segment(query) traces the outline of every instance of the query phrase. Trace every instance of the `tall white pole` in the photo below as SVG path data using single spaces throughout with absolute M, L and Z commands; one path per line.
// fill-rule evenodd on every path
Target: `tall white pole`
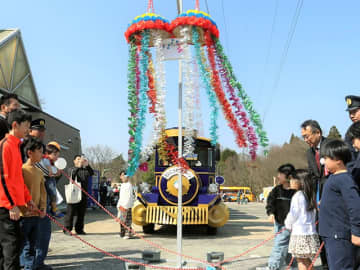
M 178 268 L 182 270 L 182 255 L 181 257 L 182 251 L 182 174 L 180 169 L 178 176 L 178 205 L 177 228 L 177 241 L 178 263 Z M 178 96 L 179 94 L 178 101 L 178 157 L 181 158 L 182 156 L 182 61 L 180 58 L 179 63 L 179 87 Z M 177 4 L 178 14 L 182 14 L 182 0 L 177 0 Z

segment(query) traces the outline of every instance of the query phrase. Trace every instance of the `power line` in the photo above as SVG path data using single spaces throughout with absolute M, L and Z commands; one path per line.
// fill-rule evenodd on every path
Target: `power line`
M 282 54 L 279 67 L 274 83 L 271 93 L 269 104 L 265 110 L 264 112 L 263 121 L 264 122 L 267 113 L 271 106 L 273 98 L 274 97 L 278 87 L 281 77 L 282 72 L 285 64 L 289 49 L 294 35 L 298 21 L 301 11 L 303 4 L 303 0 L 298 0 L 297 6 L 294 14 L 288 35 L 288 37 L 285 44 L 284 50 Z
M 211 15 L 210 14 L 208 4 L 208 2 L 209 1 L 205 0 L 206 10 L 207 8 L 207 14 Z
M 261 96 L 264 86 L 265 78 L 268 68 L 268 65 L 272 47 L 273 40 L 273 36 L 275 31 L 275 26 L 278 12 L 279 0 L 276 0 L 275 9 L 273 18 L 272 22 L 271 31 L 270 37 L 267 49 L 264 67 L 263 74 L 259 89 L 258 94 L 258 96 Z
M 226 46 L 227 54 L 231 53 L 230 52 L 229 49 L 229 44 L 228 35 L 227 26 L 225 14 L 224 4 L 224 0 L 221 0 L 222 13 L 224 22 L 225 34 L 225 38 Z

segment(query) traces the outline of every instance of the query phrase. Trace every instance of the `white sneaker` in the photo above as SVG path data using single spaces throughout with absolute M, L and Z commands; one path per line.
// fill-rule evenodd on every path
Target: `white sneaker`
M 126 235 L 126 236 L 123 237 L 123 239 L 130 239 L 130 237 Z

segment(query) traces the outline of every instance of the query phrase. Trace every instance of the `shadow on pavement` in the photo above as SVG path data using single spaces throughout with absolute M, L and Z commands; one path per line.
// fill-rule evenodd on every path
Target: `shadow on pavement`
M 125 269 L 124 262 L 115 258 L 108 257 L 107 255 L 97 252 L 90 252 L 86 253 L 77 253 L 65 255 L 51 255 L 46 258 L 50 263 L 51 266 L 55 269 L 71 270 L 76 269 L 85 269 L 89 270 L 102 269 L 115 269 L 119 270 Z M 141 256 L 141 250 L 126 250 L 128 251 L 116 252 L 110 252 L 117 256 L 125 257 L 127 259 L 135 261 L 142 261 L 139 259 Z M 57 263 L 51 264 L 52 260 L 62 261 L 61 263 Z M 137 253 L 139 257 L 129 257 L 129 255 L 136 256 Z
M 253 235 L 255 233 L 269 233 L 269 238 L 272 232 L 273 224 L 266 221 L 260 221 L 258 217 L 251 215 L 245 213 L 239 210 L 235 209 L 231 209 L 229 221 L 222 227 L 218 229 L 217 235 L 207 235 L 207 225 L 189 225 L 183 226 L 183 235 L 185 239 L 196 239 L 205 237 L 211 239 L 219 237 L 225 238 L 230 237 Z M 176 225 L 162 225 L 152 234 L 145 235 L 146 238 L 176 238 Z

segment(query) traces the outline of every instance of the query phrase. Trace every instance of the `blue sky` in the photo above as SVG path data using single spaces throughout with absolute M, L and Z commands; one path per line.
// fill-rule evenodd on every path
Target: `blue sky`
M 360 94 L 359 80 L 360 60 L 360 32 L 359 1 L 304 1 L 294 37 L 292 41 L 278 87 L 273 87 L 297 2 L 293 0 L 279 0 L 278 9 L 268 64 L 264 73 L 276 0 L 250 1 L 226 0 L 208 0 L 209 12 L 219 27 L 221 41 L 232 63 L 236 75 L 253 101 L 257 110 L 264 117 L 264 127 L 272 144 L 282 144 L 290 138 L 291 133 L 300 134 L 299 125 L 305 120 L 310 118 L 318 120 L 326 134 L 332 125 L 336 125 L 343 135 L 350 123 L 345 108 L 344 96 L 348 94 Z M 14 0 L 1 2 L 0 28 L 20 28 L 38 93 L 45 102 L 45 111 L 80 129 L 83 145 L 88 146 L 104 144 L 127 156 L 127 108 L 127 71 L 128 49 L 124 36 L 128 23 L 136 16 L 146 12 L 147 0 L 72 1 L 68 0 L 35 0 Z M 169 128 L 177 125 L 177 85 L 178 71 L 175 63 L 168 63 L 166 67 L 168 96 L 166 104 Z M 155 12 L 171 20 L 176 17 L 176 0 L 154 0 Z M 237 149 L 232 132 L 228 128 L 222 115 L 220 115 L 219 142 L 225 147 Z M 201 103 L 205 131 L 208 126 L 207 98 L 203 96 Z M 196 0 L 183 0 L 185 10 L 194 8 Z M 151 134 L 151 123 L 149 118 L 145 138 Z M 200 0 L 201 10 L 206 11 L 205 0 Z

